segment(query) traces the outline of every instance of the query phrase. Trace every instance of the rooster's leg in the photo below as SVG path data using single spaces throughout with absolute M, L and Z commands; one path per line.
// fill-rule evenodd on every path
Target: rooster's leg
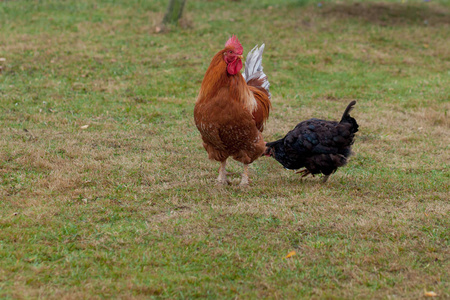
M 330 175 L 325 175 L 322 180 L 322 183 L 326 183 Z
M 241 187 L 244 187 L 249 185 L 248 168 L 248 164 L 244 164 L 244 171 L 242 175 L 242 178 L 240 184 Z
M 217 179 L 217 184 L 221 184 L 225 185 L 229 184 L 229 182 L 227 178 L 226 165 L 226 160 L 222 162 L 220 162 L 219 173 L 219 175 Z

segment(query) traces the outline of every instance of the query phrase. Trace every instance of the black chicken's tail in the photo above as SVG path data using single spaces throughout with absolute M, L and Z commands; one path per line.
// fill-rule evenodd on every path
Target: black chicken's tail
M 355 106 L 356 102 L 354 99 L 352 102 L 350 102 L 343 114 L 341 121 L 342 122 L 348 117 L 350 112 L 354 109 L 354 104 Z
M 340 123 L 348 123 L 352 124 L 352 132 L 354 133 L 358 131 L 358 128 L 359 126 L 354 118 L 349 115 L 349 114 L 353 109 L 356 102 L 354 99 L 353 101 L 351 101 L 344 112 L 342 117 Z

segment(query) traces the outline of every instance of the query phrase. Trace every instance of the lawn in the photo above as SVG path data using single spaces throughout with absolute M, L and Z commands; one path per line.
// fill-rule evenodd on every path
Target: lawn
M 350 1 L 272 0 L 226 1 L 188 0 L 183 20 L 166 34 L 156 32 L 169 1 L 52 0 L 34 1 L 0 1 L 0 299 L 200 298 L 221 299 L 293 298 L 336 299 L 419 299 L 433 292 L 441 299 L 450 298 L 450 4 L 447 0 Z M 257 44 L 266 43 L 263 65 L 271 83 L 273 109 L 263 135 L 267 142 L 282 137 L 300 121 L 314 117 L 338 120 L 349 101 L 358 101 L 352 114 L 360 125 L 349 164 L 339 169 L 324 185 L 319 177 L 302 179 L 266 156 L 251 164 L 250 187 L 238 187 L 242 165 L 231 161 L 232 184 L 226 187 L 214 185 L 219 163 L 208 160 L 193 120 L 193 108 L 203 76 L 211 60 L 232 34 L 238 35 L 246 53 Z

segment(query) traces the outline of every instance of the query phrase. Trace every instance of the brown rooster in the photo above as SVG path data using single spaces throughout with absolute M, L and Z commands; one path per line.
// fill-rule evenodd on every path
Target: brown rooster
M 228 184 L 226 168 L 226 162 L 229 156 L 245 165 L 240 185 L 245 186 L 249 184 L 248 171 L 248 165 L 262 155 L 266 149 L 261 132 L 268 117 L 271 106 L 269 88 L 269 83 L 261 65 L 264 43 L 260 48 L 256 47 L 247 55 L 244 75 L 241 74 L 243 48 L 236 36 L 232 36 L 225 44 L 225 48 L 217 53 L 213 58 L 205 74 L 195 106 L 194 117 L 196 125 L 201 134 L 204 147 L 208 154 L 209 158 L 220 162 L 219 173 L 217 180 L 218 184 Z

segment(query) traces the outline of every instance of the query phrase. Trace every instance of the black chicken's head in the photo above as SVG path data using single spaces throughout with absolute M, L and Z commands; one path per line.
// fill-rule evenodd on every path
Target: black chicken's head
M 266 156 L 273 157 L 274 155 L 274 149 L 271 147 L 267 147 L 267 145 L 265 151 L 263 155 Z
M 268 156 L 276 158 L 276 154 L 280 151 L 283 144 L 281 139 L 277 141 L 271 142 L 270 143 L 266 143 L 266 149 L 263 155 L 266 156 Z
M 273 158 L 281 164 L 286 168 L 291 169 L 296 169 L 292 167 L 295 165 L 298 158 L 297 155 L 293 155 L 286 152 L 285 144 L 285 138 L 272 142 L 266 144 L 266 149 L 264 153 L 265 156 L 269 156 Z

